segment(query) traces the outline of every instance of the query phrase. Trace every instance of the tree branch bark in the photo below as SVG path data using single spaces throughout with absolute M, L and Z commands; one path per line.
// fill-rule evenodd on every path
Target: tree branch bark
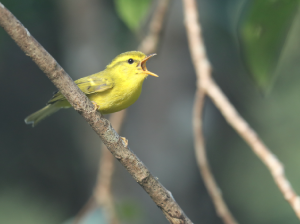
M 95 187 L 94 192 L 94 196 L 98 204 L 104 205 L 107 209 L 110 215 L 112 224 L 116 224 L 120 222 L 114 217 L 116 216 L 114 207 L 113 202 L 113 198 L 111 190 L 111 181 L 114 170 L 114 159 L 111 153 L 110 153 L 103 144 L 102 149 L 101 160 L 99 165 L 98 176 L 98 180 Z M 138 48 L 138 50 L 146 54 L 155 53 L 159 42 L 160 36 L 162 32 L 166 14 L 169 4 L 170 0 L 160 0 L 156 3 L 158 4 L 154 13 L 151 20 L 149 27 L 149 32 L 143 40 Z M 109 119 L 116 132 L 120 134 L 120 131 L 126 116 L 127 109 L 118 112 L 111 115 Z
M 109 121 L 103 118 L 100 113 L 94 110 L 94 106 L 89 100 L 75 84 L 70 77 L 48 52 L 33 38 L 25 27 L 0 3 L 0 24 L 4 29 L 24 52 L 28 56 L 34 61 L 66 98 L 78 113 L 81 114 L 98 135 L 106 146 L 114 156 L 127 170 L 131 175 L 143 188 L 157 205 L 163 212 L 170 223 L 192 223 L 174 199 L 170 192 L 156 179 L 134 153 L 125 144 L 120 137 L 112 127 Z
M 117 217 L 112 193 L 111 189 L 113 172 L 114 172 L 114 158 L 111 153 L 107 149 L 104 144 L 102 144 L 101 151 L 101 159 L 99 165 L 97 182 L 95 187 L 93 195 L 96 200 L 98 205 L 102 205 L 107 211 L 111 221 L 109 222 L 112 224 L 116 224 L 120 223 Z M 120 133 L 122 125 L 126 115 L 126 109 L 118 112 L 111 115 L 110 117 L 110 121 L 112 125 L 115 129 L 117 133 Z
M 99 205 L 102 205 L 107 208 L 107 210 L 110 215 L 112 224 L 116 224 L 120 222 L 116 219 L 116 214 L 113 202 L 113 198 L 111 190 L 111 185 L 112 177 L 114 170 L 114 159 L 112 155 L 106 148 L 102 143 L 101 152 L 102 150 L 101 160 L 99 164 L 98 175 L 98 179 L 94 191 L 93 195 Z M 138 50 L 146 54 L 156 53 L 157 48 L 163 28 L 164 23 L 170 0 L 157 0 L 157 6 L 153 14 L 149 27 L 148 33 L 139 46 Z M 111 115 L 109 119 L 116 132 L 120 133 L 122 126 L 126 116 L 127 109 L 118 112 Z M 89 203 L 92 199 L 87 202 Z M 80 216 L 77 217 L 80 218 Z
M 110 218 L 110 224 L 117 224 L 120 222 L 117 218 L 113 200 L 113 196 L 111 190 L 111 183 L 114 170 L 114 158 L 110 152 L 105 146 L 106 145 L 102 144 L 101 151 L 101 159 L 99 163 L 98 175 L 97 182 L 95 186 L 93 195 L 89 199 L 83 207 L 78 213 L 75 218 L 75 224 L 79 223 L 82 218 L 90 211 L 95 208 L 95 206 L 99 205 L 104 207 Z M 151 20 L 148 33 L 139 46 L 138 50 L 143 52 L 147 54 L 155 53 L 158 45 L 163 28 L 163 26 L 170 0 L 157 0 L 157 6 Z M 119 134 L 126 116 L 127 109 L 123 110 L 118 112 L 111 115 L 109 119 L 116 132 Z

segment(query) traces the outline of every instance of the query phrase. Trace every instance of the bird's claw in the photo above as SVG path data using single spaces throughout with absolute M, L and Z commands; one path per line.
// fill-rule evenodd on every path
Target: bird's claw
M 94 107 L 95 108 L 91 111 L 94 112 L 97 110 L 100 110 L 100 106 L 96 103 L 97 102 L 91 101 L 93 103 Z
M 128 145 L 128 140 L 124 137 L 119 137 L 122 139 L 124 147 L 127 147 Z

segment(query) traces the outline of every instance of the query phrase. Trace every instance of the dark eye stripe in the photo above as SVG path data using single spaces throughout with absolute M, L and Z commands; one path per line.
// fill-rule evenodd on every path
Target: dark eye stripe
M 132 64 L 134 61 L 131 57 L 128 61 L 129 64 Z

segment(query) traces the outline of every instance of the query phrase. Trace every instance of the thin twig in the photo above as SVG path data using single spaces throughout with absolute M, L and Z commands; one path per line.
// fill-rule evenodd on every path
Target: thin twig
M 200 87 L 196 92 L 195 96 L 193 114 L 194 141 L 196 158 L 199 168 L 201 174 L 207 189 L 211 197 L 212 198 L 218 214 L 222 219 L 224 223 L 229 224 L 238 224 L 234 218 L 230 212 L 223 199 L 220 191 L 210 168 L 206 153 L 205 146 L 205 142 L 202 131 L 202 121 L 203 111 L 205 96 L 205 91 Z
M 159 42 L 161 33 L 162 33 L 164 23 L 170 0 L 159 0 L 157 4 L 158 4 L 154 13 L 152 16 L 152 19 L 150 23 L 149 30 L 147 35 L 141 43 L 139 47 L 138 46 L 138 50 L 144 52 L 145 54 L 149 54 L 153 53 L 157 50 L 157 46 Z
M 206 91 L 208 96 L 212 99 L 223 115 L 226 120 L 249 145 L 257 156 L 258 156 L 267 167 L 271 173 L 275 182 L 282 193 L 284 197 L 289 203 L 299 219 L 300 219 L 300 199 L 293 189 L 289 181 L 286 177 L 284 171 L 283 165 L 261 140 L 256 133 L 242 117 L 238 113 L 221 90 L 211 78 L 207 84 Z
M 80 223 L 82 219 L 87 213 L 88 212 L 94 209 L 96 206 L 97 205 L 95 200 L 94 197 L 90 197 L 88 200 L 76 215 L 74 218 L 73 223 L 74 224 L 78 224 Z
M 202 130 L 202 117 L 204 102 L 205 94 L 205 90 L 202 86 L 206 85 L 206 80 L 211 77 L 211 67 L 206 55 L 204 44 L 201 33 L 201 28 L 198 22 L 198 16 L 196 2 L 192 0 L 183 0 L 184 6 L 185 23 L 187 31 L 190 49 L 197 76 L 197 90 L 195 96 L 193 116 L 194 137 L 195 151 L 198 164 L 203 180 L 209 193 L 216 208 L 217 213 L 224 223 L 229 224 L 237 224 L 237 223 L 227 207 L 216 182 L 211 171 L 206 154 L 205 148 L 205 144 L 203 135 Z
M 192 223 L 174 199 L 172 195 L 150 172 L 142 162 L 130 149 L 112 127 L 109 121 L 102 117 L 100 113 L 94 110 L 94 106 L 84 93 L 79 89 L 70 77 L 48 52 L 35 40 L 24 26 L 0 3 L 0 24 L 4 29 L 24 52 L 26 55 L 31 57 L 32 59 L 65 97 L 77 112 L 84 117 L 84 118 L 98 135 L 106 146 L 114 156 L 127 170 L 131 175 L 142 187 L 149 195 L 156 204 L 163 212 L 170 223 Z
M 191 54 L 196 72 L 200 79 L 198 79 L 198 84 L 213 101 L 221 112 L 227 121 L 248 144 L 255 153 L 269 169 L 275 182 L 284 196 L 284 197 L 290 204 L 299 219 L 300 219 L 300 198 L 294 191 L 290 183 L 284 174 L 284 169 L 282 164 L 276 157 L 267 147 L 258 136 L 256 133 L 238 113 L 218 86 L 213 80 L 210 75 L 210 65 L 206 56 L 197 15 L 196 4 L 194 0 L 183 0 L 185 7 L 186 23 L 189 40 Z

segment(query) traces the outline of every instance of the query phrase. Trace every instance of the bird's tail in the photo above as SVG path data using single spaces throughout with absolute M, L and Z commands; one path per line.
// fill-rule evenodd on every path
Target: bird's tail
M 56 112 L 61 108 L 59 107 L 58 107 L 54 104 L 48 104 L 48 105 L 34 113 L 25 118 L 25 123 L 28 124 L 32 124 L 32 127 L 36 126 L 40 121 L 47 117 Z

